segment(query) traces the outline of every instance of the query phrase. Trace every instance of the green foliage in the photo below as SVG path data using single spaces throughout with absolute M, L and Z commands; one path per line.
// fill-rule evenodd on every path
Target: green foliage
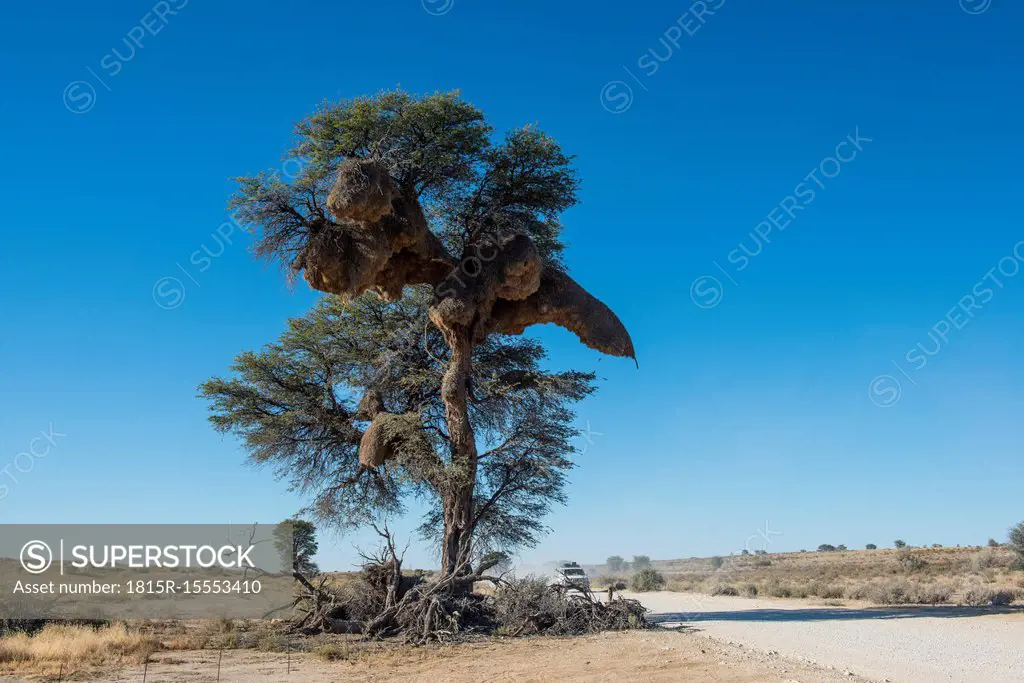
M 990 538 L 987 543 L 988 547 L 993 548 L 998 547 L 1001 545 L 996 539 L 992 538 Z
M 308 315 L 292 320 L 279 340 L 259 350 L 240 353 L 232 367 L 232 377 L 211 379 L 200 386 L 200 395 L 211 402 L 211 422 L 219 432 L 238 436 L 255 465 L 269 466 L 294 489 L 313 498 L 309 512 L 316 520 L 335 527 L 355 527 L 385 515 L 402 513 L 406 501 L 419 495 L 432 504 L 420 532 L 433 540 L 441 525 L 439 496 L 458 474 L 452 467 L 440 386 L 449 351 L 439 331 L 427 320 L 428 291 L 419 288 L 393 304 L 368 294 L 346 304 L 334 297 L 325 297 Z M 569 371 L 552 373 L 540 367 L 546 355 L 540 343 L 526 338 L 493 335 L 474 349 L 473 394 L 469 407 L 482 450 L 477 480 L 474 521 L 479 553 L 535 544 L 546 529 L 542 520 L 553 504 L 562 503 L 576 431 L 571 404 L 594 391 L 594 374 Z M 423 438 L 404 445 L 387 466 L 369 470 L 359 466 L 358 449 L 364 425 L 355 415 L 359 400 L 370 387 L 379 392 L 387 413 L 418 415 Z
M 723 558 L 719 556 L 713 556 L 710 561 L 711 566 L 715 569 L 719 569 L 723 566 L 724 562 Z
M 631 564 L 632 569 L 636 570 L 640 570 L 651 567 L 651 561 L 649 557 L 644 555 L 634 555 L 633 560 Z
M 292 561 L 293 570 L 307 577 L 311 577 L 320 573 L 320 569 L 313 559 L 318 551 L 318 542 L 316 538 L 316 526 L 311 522 L 296 518 L 292 518 L 284 521 L 276 531 L 275 546 L 280 552 L 290 554 Z M 289 533 L 291 537 L 291 547 L 287 548 Z
M 1017 554 L 1017 568 L 1024 568 L 1024 521 L 1010 528 L 1008 540 L 1010 548 Z
M 625 560 L 620 556 L 609 556 L 606 561 L 606 565 L 609 572 L 613 574 L 618 573 L 623 571 L 625 567 Z
M 332 103 L 327 102 L 295 127 L 296 141 L 286 156 L 302 161 L 300 170 L 292 179 L 268 172 L 236 178 L 239 187 L 229 205 L 243 222 L 261 228 L 253 250 L 259 256 L 291 265 L 310 239 L 334 224 L 325 202 L 338 164 L 349 158 L 372 159 L 384 164 L 398 187 L 415 195 L 423 206 L 432 229 L 453 254 L 458 254 L 484 232 L 500 239 L 518 233 L 530 236 L 543 256 L 556 265 L 564 248 L 558 214 L 577 203 L 578 176 L 554 138 L 531 126 L 511 130 L 502 137 L 495 137 L 482 112 L 455 92 L 415 95 L 399 90 Z
M 837 548 L 830 544 L 820 544 L 817 549 L 820 552 L 833 552 L 837 550 Z
M 632 591 L 641 592 L 656 591 L 661 589 L 665 582 L 664 577 L 658 572 L 652 568 L 648 567 L 639 570 L 632 577 L 630 586 Z
M 898 540 L 894 541 L 894 547 L 898 549 L 901 549 L 906 548 L 907 544 L 902 540 Z
M 866 549 L 869 550 L 875 550 L 877 549 L 877 545 L 872 543 L 870 543 L 866 545 Z

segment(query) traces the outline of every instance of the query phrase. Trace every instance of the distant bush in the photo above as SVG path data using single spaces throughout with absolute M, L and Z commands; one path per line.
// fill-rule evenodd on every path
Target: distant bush
M 651 567 L 651 561 L 649 557 L 644 555 L 637 556 L 635 555 L 631 564 L 632 569 L 636 571 L 642 570 Z
M 748 549 L 744 549 L 741 551 L 741 555 L 746 556 L 750 555 L 750 551 Z
M 909 573 L 922 570 L 928 564 L 925 560 L 908 550 L 903 549 L 897 556 L 897 562 L 901 570 Z
M 763 556 L 768 554 L 766 549 L 758 549 L 754 551 L 754 554 L 758 556 Z
M 641 570 L 634 574 L 631 581 L 631 589 L 636 592 L 641 592 L 656 591 L 661 589 L 665 582 L 664 578 L 660 573 L 653 569 L 648 567 Z
M 866 549 L 869 550 L 875 550 L 877 549 L 877 545 L 872 543 L 870 543 L 866 545 Z
M 970 559 L 970 569 L 975 572 L 980 572 L 984 570 L 998 566 L 1003 563 L 995 552 L 991 549 L 987 549 L 973 554 Z
M 836 551 L 836 547 L 830 544 L 820 544 L 817 549 L 820 552 L 831 552 Z
M 988 541 L 988 547 L 993 548 L 1000 547 L 1001 544 L 995 539 L 991 537 Z
M 723 566 L 724 562 L 723 558 L 719 556 L 713 556 L 710 561 L 711 566 L 715 569 L 719 569 Z
M 602 589 L 609 588 L 607 587 L 621 585 L 625 588 L 625 578 L 620 575 L 610 574 L 606 575 L 600 575 L 594 578 L 591 583 L 595 588 Z
M 760 567 L 764 567 L 771 566 L 772 562 L 770 559 L 761 557 L 754 561 L 754 566 Z
M 1020 569 L 1024 569 L 1024 522 L 1021 522 L 1011 529 L 1009 533 L 1009 544 L 1012 550 L 1016 553 L 1017 557 L 1016 561 L 1015 568 Z
M 936 549 L 944 547 L 943 546 L 943 545 L 939 543 L 933 543 L 931 547 Z
M 842 544 L 836 547 L 837 552 L 838 551 L 847 551 L 848 549 L 846 545 Z
M 758 596 L 759 590 L 756 584 L 748 583 L 743 588 L 743 594 L 747 597 L 753 598 Z
M 792 588 L 790 586 L 782 584 L 778 579 L 773 577 L 762 587 L 762 592 L 768 596 L 784 598 L 794 597 Z
M 606 561 L 606 565 L 609 572 L 613 574 L 618 573 L 623 571 L 625 567 L 625 560 L 620 556 L 609 556 Z
M 809 595 L 829 599 L 838 599 L 844 597 L 844 591 L 842 587 L 823 583 L 815 581 L 808 585 L 806 590 Z
M 739 592 L 731 585 L 720 584 L 712 587 L 710 592 L 712 596 L 738 596 Z
M 962 600 L 963 604 L 971 606 L 1002 606 L 1011 604 L 1017 596 L 1013 590 L 999 589 L 993 589 L 981 586 L 973 586 L 965 592 Z
M 895 541 L 894 542 L 894 547 L 898 549 L 901 549 L 906 548 L 907 544 L 903 541 L 901 540 L 897 540 Z

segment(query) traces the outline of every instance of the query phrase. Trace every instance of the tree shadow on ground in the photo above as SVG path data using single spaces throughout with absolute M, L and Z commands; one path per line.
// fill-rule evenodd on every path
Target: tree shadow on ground
M 981 607 L 937 606 L 919 607 L 909 606 L 848 609 L 844 608 L 770 609 L 754 609 L 729 612 L 672 612 L 648 614 L 648 621 L 654 624 L 688 624 L 711 621 L 797 622 L 804 621 L 841 621 L 875 619 L 940 618 L 962 618 L 1006 614 L 1024 614 L 1024 607 Z

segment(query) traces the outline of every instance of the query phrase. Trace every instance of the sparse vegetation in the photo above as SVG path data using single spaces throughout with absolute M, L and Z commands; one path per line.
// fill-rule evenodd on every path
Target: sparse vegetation
M 708 558 L 659 562 L 659 569 L 664 573 L 667 590 L 700 592 L 719 595 L 740 595 L 750 597 L 811 598 L 829 601 L 844 600 L 861 600 L 878 604 L 968 604 L 963 595 L 972 587 L 981 586 L 993 592 L 998 602 L 1013 598 L 1024 599 L 1024 578 L 1011 571 L 1015 555 L 1009 548 L 905 548 L 897 550 L 803 553 L 776 553 L 769 557 L 735 557 L 721 568 L 715 569 Z M 990 596 L 984 604 L 994 604 Z
M 606 561 L 606 566 L 608 571 L 613 574 L 619 573 L 625 570 L 625 560 L 620 556 L 609 556 Z
M 918 572 L 928 564 L 922 557 L 908 550 L 904 549 L 897 554 L 897 562 L 901 570 L 908 573 Z
M 653 568 L 648 567 L 636 572 L 632 578 L 630 585 L 631 589 L 636 592 L 644 592 L 660 590 L 665 584 L 665 580 L 662 574 Z
M 142 663 L 153 653 L 162 648 L 156 639 L 122 625 L 109 626 L 100 628 L 51 624 L 34 634 L 14 633 L 0 637 L 0 663 L 7 668 L 22 672 L 46 671 L 62 664 L 67 672 L 89 667 L 125 665 Z
M 820 544 L 817 549 L 820 552 L 832 552 L 836 551 L 836 547 L 830 544 Z
M 721 568 L 725 562 L 721 556 L 715 556 L 711 558 L 710 563 L 712 568 L 717 569 Z
M 1003 606 L 1011 604 L 1019 594 L 1016 591 L 1007 589 L 995 589 L 983 586 L 972 586 L 965 591 L 963 595 L 962 603 L 969 606 Z
M 866 549 L 869 550 L 876 550 L 878 546 L 876 544 L 870 543 L 866 545 Z
M 898 549 L 902 549 L 907 547 L 907 544 L 902 540 L 898 540 L 894 541 L 894 547 Z

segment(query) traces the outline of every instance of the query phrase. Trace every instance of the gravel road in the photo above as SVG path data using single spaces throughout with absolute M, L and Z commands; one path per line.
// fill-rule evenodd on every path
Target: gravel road
M 833 607 L 809 601 L 751 599 L 668 592 L 631 594 L 654 612 L 653 622 L 688 624 L 719 640 L 809 661 L 874 680 L 901 683 L 927 683 L 950 682 L 1019 683 L 1024 680 L 1024 610 L 1019 608 L 903 607 Z

